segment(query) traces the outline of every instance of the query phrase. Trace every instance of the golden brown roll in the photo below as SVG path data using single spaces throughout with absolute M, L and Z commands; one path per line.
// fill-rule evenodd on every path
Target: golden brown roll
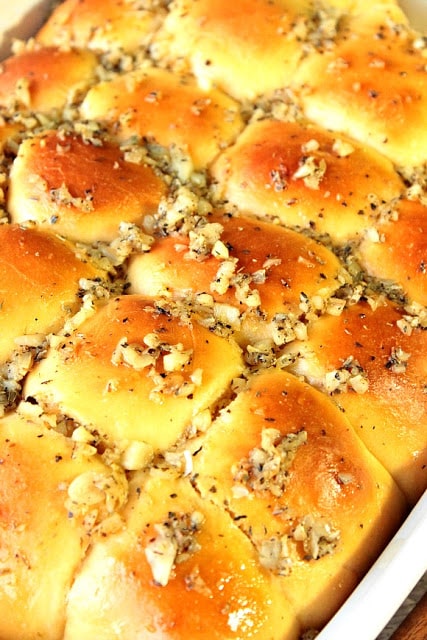
M 162 11 L 158 2 L 146 2 L 142 3 L 137 0 L 67 0 L 57 6 L 36 36 L 37 41 L 45 45 L 69 46 L 83 48 L 87 48 L 100 52 L 119 54 L 121 52 L 132 53 L 148 45 L 151 36 L 161 19 Z
M 383 280 L 388 280 L 398 285 L 411 301 L 427 306 L 427 207 L 418 201 L 402 200 L 395 209 L 395 217 L 387 219 L 377 227 L 377 231 L 367 233 L 357 251 L 358 258 L 369 274 Z
M 211 168 L 212 177 L 217 182 L 216 197 L 225 199 L 240 208 L 261 216 L 277 216 L 284 224 L 312 229 L 320 234 L 328 233 L 334 242 L 341 242 L 355 237 L 376 221 L 379 205 L 399 196 L 404 190 L 403 182 L 393 168 L 391 162 L 373 150 L 361 145 L 344 135 L 336 134 L 314 125 L 265 119 L 248 125 L 235 144 L 223 153 Z
M 223 147 L 233 141 L 243 126 L 239 105 L 227 95 L 215 89 L 207 91 L 199 88 L 194 79 L 188 76 L 181 77 L 164 70 L 152 67 L 127 73 L 112 80 L 100 83 L 91 89 L 83 102 L 81 111 L 83 118 L 98 120 L 106 123 L 114 136 L 121 141 L 136 136 L 155 142 L 184 157 L 189 156 L 196 170 L 203 168 L 214 159 Z M 178 165 L 183 159 L 177 158 Z
M 47 410 L 66 414 L 97 432 L 110 444 L 133 440 L 147 444 L 154 450 L 166 449 L 171 446 L 193 426 L 204 411 L 213 407 L 227 389 L 233 377 L 239 375 L 242 369 L 240 351 L 234 342 L 218 337 L 191 320 L 174 315 L 160 304 L 156 306 L 144 297 L 128 295 L 113 299 L 80 325 L 74 333 L 61 339 L 28 376 L 24 389 L 25 395 L 36 399 Z
M 146 638 L 212 640 L 244 639 L 248 638 L 294 640 L 298 638 L 299 626 L 295 613 L 275 578 L 259 564 L 256 552 L 250 542 L 225 510 L 200 497 L 187 480 L 169 472 L 155 471 L 147 474 L 137 473 L 130 483 L 130 492 L 124 515 L 126 529 L 94 544 L 75 580 L 67 601 L 67 619 L 64 640 L 78 640 L 122 638 Z
M 44 112 L 62 108 L 66 105 L 79 101 L 95 78 L 95 71 L 97 63 L 96 56 L 87 50 L 62 50 L 56 47 L 36 47 L 22 51 L 2 62 L 0 70 L 0 106 L 14 110 L 18 107 L 25 110 L 34 110 Z
M 371 451 L 386 466 L 413 505 L 427 486 L 427 396 L 425 392 L 427 335 L 423 318 L 400 309 L 393 304 L 382 300 L 374 307 L 363 301 L 347 308 L 338 316 L 323 316 L 310 328 L 308 340 L 304 343 L 295 343 L 288 348 L 297 356 L 294 371 L 305 376 L 308 381 L 331 395 L 350 421 L 357 433 Z
M 302 40 L 314 13 L 313 4 L 310 0 L 302 0 L 297 3 L 287 0 L 240 0 L 232 2 L 225 0 L 203 0 L 196 2 L 180 0 L 171 3 L 168 15 L 154 42 L 154 56 L 158 47 L 163 56 L 173 64 L 184 58 L 201 85 L 206 88 L 218 86 L 237 99 L 253 99 L 263 93 L 270 93 L 287 83 L 303 54 Z
M 66 615 L 65 611 L 68 592 L 100 519 L 108 517 L 107 498 L 110 506 L 115 509 L 124 501 L 127 493 L 127 483 L 123 473 L 116 471 L 114 488 L 112 471 L 99 458 L 57 432 L 42 421 L 17 413 L 0 419 L 0 503 L 1 523 L 0 528 L 1 544 L 0 567 L 0 637 L 7 638 L 57 640 L 63 637 Z
M 100 144 L 97 140 L 89 140 L 79 135 L 54 130 L 42 133 L 26 140 L 20 145 L 18 155 L 11 170 L 7 205 L 13 222 L 33 221 L 38 225 L 73 240 L 88 243 L 99 241 L 111 241 L 117 237 L 120 222 L 141 223 L 146 215 L 155 213 L 161 198 L 166 190 L 165 184 L 150 166 L 127 161 L 119 147 L 106 141 Z
M 102 276 L 102 272 L 89 263 L 81 260 L 77 257 L 72 245 L 54 236 L 32 228 L 25 229 L 17 225 L 2 224 L 0 228 L 0 295 L 1 303 L 0 326 L 0 362 L 7 360 L 21 343 L 25 344 L 26 336 L 37 336 L 44 337 L 51 332 L 60 330 L 66 320 L 79 310 L 81 302 L 79 295 L 81 279 L 94 279 Z
M 347 419 L 328 397 L 285 372 L 272 370 L 249 379 L 248 387 L 239 394 L 235 401 L 225 408 L 209 430 L 194 460 L 196 483 L 204 499 L 211 499 L 219 505 L 226 505 L 238 525 L 248 536 L 258 550 L 260 563 L 281 578 L 283 591 L 294 606 L 304 628 L 320 628 L 341 604 L 393 532 L 406 505 L 402 495 L 389 474 L 368 451 L 356 435 Z
M 421 40 L 407 28 L 407 20 L 400 9 L 390 4 L 389 6 L 375 5 L 366 8 L 351 21 L 334 48 L 329 52 L 309 56 L 301 65 L 295 76 L 294 89 L 299 93 L 306 116 L 313 121 L 333 130 L 345 133 L 382 153 L 397 165 L 419 166 L 425 163 L 427 141 L 424 124 L 425 104 L 427 93 L 427 74 Z
M 345 273 L 335 255 L 324 246 L 289 229 L 242 215 L 235 217 L 217 212 L 208 216 L 187 235 L 176 234 L 157 239 L 148 253 L 133 254 L 127 272 L 132 292 L 155 297 L 163 297 L 192 302 L 210 325 L 232 326 L 238 341 L 243 345 L 265 341 L 279 345 L 294 339 L 298 331 L 304 331 L 300 321 L 303 317 L 302 304 L 320 314 L 326 307 L 332 295 L 345 281 Z

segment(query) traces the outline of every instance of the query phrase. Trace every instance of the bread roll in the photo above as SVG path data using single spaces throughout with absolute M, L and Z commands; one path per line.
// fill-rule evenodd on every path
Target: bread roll
M 343 604 L 427 487 L 425 229 L 427 141 L 425 137 L 426 39 L 410 26 L 396 0 L 237 0 L 228 4 L 220 0 L 65 0 L 57 4 L 43 28 L 27 42 L 17 42 L 0 70 L 0 429 L 0 638 L 6 640 L 198 640 L 312 640 Z
M 197 485 L 205 498 L 227 507 L 258 550 L 261 563 L 282 578 L 283 591 L 294 605 L 305 628 L 322 626 L 345 598 L 361 573 L 369 565 L 395 528 L 406 504 L 395 483 L 376 459 L 367 452 L 347 420 L 328 398 L 285 372 L 269 371 L 250 379 L 247 388 L 222 412 L 207 434 L 199 452 L 194 459 Z
M 335 134 L 321 127 L 298 122 L 285 122 L 267 118 L 250 124 L 238 138 L 236 144 L 228 148 L 213 165 L 211 173 L 218 186 L 216 194 L 219 200 L 225 199 L 241 209 L 249 211 L 260 216 L 276 216 L 286 225 L 313 229 L 319 234 L 328 234 L 335 243 L 340 243 L 357 237 L 367 228 L 375 224 L 379 211 L 379 205 L 399 197 L 404 190 L 404 184 L 389 161 L 378 153 L 340 134 Z
M 427 472 L 427 399 L 425 391 L 427 335 L 425 331 L 425 318 L 416 315 L 417 308 L 405 310 L 383 300 L 379 300 L 376 305 L 363 301 L 347 308 L 338 316 L 324 316 L 310 328 L 308 340 L 302 344 L 293 343 L 289 348 L 297 358 L 293 368 L 295 373 L 304 374 L 309 381 L 331 395 L 344 412 L 358 434 L 375 456 L 382 462 L 405 492 L 410 502 L 414 504 L 425 489 Z
M 2 224 L 0 228 L 0 293 L 1 303 L 0 326 L 0 362 L 7 360 L 18 346 L 25 344 L 26 336 L 37 338 L 36 345 L 49 333 L 60 330 L 64 324 L 80 307 L 81 279 L 89 280 L 99 278 L 103 275 L 102 271 L 89 262 L 79 259 L 72 245 L 54 236 L 32 228 L 25 228 L 12 224 Z
M 268 93 L 282 86 L 293 73 L 303 53 L 299 35 L 309 28 L 308 24 L 314 13 L 310 0 L 303 0 L 297 3 L 286 0 L 271 2 L 264 0 L 239 0 L 231 3 L 226 0 L 190 2 L 182 0 L 173 3 L 166 19 L 155 39 L 154 53 L 158 49 L 173 63 L 184 59 L 202 86 L 206 88 L 218 86 L 237 99 L 253 99 L 263 93 Z
M 0 486 L 1 534 L 0 581 L 1 587 L 0 610 L 0 635 L 4 638 L 18 638 L 25 640 L 41 637 L 47 640 L 55 640 L 63 636 L 66 617 L 65 611 L 68 592 L 87 550 L 97 523 L 108 514 L 107 495 L 112 509 L 116 509 L 127 495 L 127 483 L 122 471 L 115 471 L 115 496 L 112 487 L 113 471 L 89 451 L 52 429 L 48 423 L 16 412 L 0 419 Z
M 152 474 L 137 473 L 130 483 L 129 499 L 124 514 L 126 529 L 93 545 L 70 592 L 67 603 L 67 621 L 64 638 L 85 640 L 91 638 L 107 639 L 112 637 L 181 639 L 254 638 L 266 640 L 272 637 L 296 639 L 300 628 L 292 608 L 275 578 L 259 565 L 254 548 L 228 513 L 208 500 L 201 498 L 188 480 L 170 472 L 158 471 Z
M 226 145 L 232 142 L 243 126 L 239 105 L 230 97 L 216 89 L 206 90 L 200 89 L 194 79 L 188 76 L 180 77 L 159 68 L 152 67 L 127 73 L 116 78 L 96 85 L 90 90 L 82 104 L 81 109 L 83 118 L 105 122 L 111 132 L 120 142 L 134 136 L 151 141 L 178 153 L 185 160 L 188 155 L 191 165 L 196 169 L 201 169 L 211 162 Z
M 352 19 L 331 51 L 307 57 L 295 75 L 293 86 L 299 94 L 307 117 L 327 128 L 347 134 L 369 146 L 375 148 L 399 166 L 422 166 L 426 159 L 426 137 L 424 123 L 424 108 L 427 92 L 427 78 L 422 38 L 408 28 L 406 18 L 397 6 L 384 7 L 373 4 Z
M 133 440 L 145 442 L 155 451 L 169 448 L 195 424 L 199 415 L 213 407 L 225 392 L 233 377 L 239 375 L 242 369 L 240 351 L 236 344 L 214 335 L 190 319 L 181 318 L 141 296 L 128 295 L 112 299 L 81 324 L 71 336 L 65 336 L 31 372 L 27 378 L 24 390 L 26 396 L 35 399 L 49 411 L 56 410 L 95 430 L 110 444 Z
M 427 246 L 427 207 L 418 201 L 402 200 L 396 208 L 393 216 L 387 218 L 377 228 L 377 232 L 367 233 L 357 250 L 359 260 L 368 273 L 382 280 L 387 280 L 399 285 L 406 296 L 412 301 L 416 301 L 422 305 L 427 306 L 427 278 L 426 274 Z
M 68 103 L 76 102 L 95 79 L 96 57 L 88 50 L 62 50 L 54 46 L 30 48 L 10 57 L 2 63 L 0 73 L 0 106 L 10 108 L 12 112 L 18 109 L 48 112 L 54 109 L 61 109 Z
M 129 261 L 128 276 L 132 292 L 155 297 L 170 297 L 184 303 L 190 300 L 208 326 L 232 326 L 235 338 L 243 346 L 264 342 L 281 345 L 306 332 L 301 319 L 301 304 L 310 305 L 319 313 L 326 308 L 334 292 L 345 282 L 346 274 L 335 255 L 322 245 L 291 230 L 241 215 L 235 217 L 217 212 L 209 215 L 187 235 L 177 234 L 158 239 L 149 252 L 134 254 Z
M 125 52 L 132 52 L 137 48 L 147 45 L 153 32 L 159 23 L 163 14 L 159 2 L 146 2 L 142 3 L 135 0 L 117 0 L 113 1 L 97 0 L 67 0 L 57 6 L 36 36 L 37 41 L 45 45 L 68 46 L 91 49 L 96 51 L 120 56 Z
M 74 241 L 89 243 L 100 241 L 110 242 L 116 238 L 121 223 L 142 223 L 146 215 L 151 215 L 155 212 L 166 189 L 163 181 L 150 166 L 127 161 L 119 147 L 107 142 L 100 143 L 97 139 L 92 140 L 80 135 L 52 130 L 29 138 L 20 145 L 18 154 L 11 169 L 8 196 L 8 208 L 13 222 L 20 223 L 30 221 Z

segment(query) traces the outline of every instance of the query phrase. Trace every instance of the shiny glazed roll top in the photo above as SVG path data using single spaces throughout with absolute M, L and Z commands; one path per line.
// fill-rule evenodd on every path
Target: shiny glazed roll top
M 92 136 L 89 131 L 86 136 L 64 131 L 53 130 L 28 138 L 22 142 L 10 173 L 10 181 L 7 204 L 13 222 L 34 222 L 39 226 L 78 242 L 93 243 L 97 241 L 111 242 L 118 236 L 121 223 L 142 223 L 146 215 L 151 215 L 155 212 L 166 189 L 165 183 L 152 167 L 143 162 L 132 162 L 127 160 L 124 152 L 116 145 Z
M 397 526 L 406 504 L 402 494 L 388 472 L 370 453 L 355 433 L 350 423 L 328 397 L 286 372 L 270 370 L 249 378 L 247 388 L 243 388 L 235 400 L 223 409 L 204 439 L 194 458 L 195 481 L 203 497 L 227 508 L 240 528 L 246 533 L 258 551 L 260 563 L 280 578 L 283 590 L 296 609 L 304 628 L 321 628 L 349 594 Z
M 65 640 L 105 639 L 115 637 L 175 640 L 204 640 L 208 637 L 217 640 L 255 638 L 261 640 L 297 640 L 301 628 L 294 610 L 274 576 L 260 565 L 252 544 L 225 510 L 200 496 L 188 480 L 170 472 L 157 470 L 150 473 L 138 472 L 130 482 L 129 500 L 123 514 L 124 526 L 121 531 L 95 543 L 83 564 L 68 596 Z
M 173 233 L 155 240 L 149 252 L 134 253 L 129 260 L 128 273 L 131 292 L 178 301 L 196 311 L 205 325 L 217 331 L 233 332 L 234 337 L 243 347 L 249 344 L 282 345 L 306 333 L 305 323 L 310 321 L 304 312 L 309 308 L 314 316 L 334 305 L 333 293 L 346 282 L 346 273 L 336 256 L 324 246 L 289 229 L 248 216 L 223 213 L 218 211 L 199 218 L 187 233 Z
M 232 378 L 240 374 L 242 367 L 240 351 L 235 343 L 214 335 L 191 318 L 180 317 L 154 301 L 134 294 L 112 299 L 98 309 L 80 324 L 72 334 L 60 338 L 27 377 L 24 392 L 27 397 L 37 400 L 47 413 L 60 413 L 68 415 L 78 422 L 99 434 L 110 446 L 135 440 L 146 445 L 154 451 L 168 448 L 204 419 L 204 412 L 216 404 L 227 390 Z

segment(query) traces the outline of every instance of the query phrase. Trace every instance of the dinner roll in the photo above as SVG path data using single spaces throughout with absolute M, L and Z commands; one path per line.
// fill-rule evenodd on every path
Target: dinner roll
M 115 637 L 136 638 L 192 639 L 196 640 L 234 638 L 243 640 L 248 637 L 265 640 L 275 637 L 288 640 L 297 640 L 300 628 L 295 613 L 274 576 L 260 565 L 251 541 L 242 533 L 230 514 L 210 501 L 200 497 L 189 481 L 170 472 L 158 470 L 148 474 L 139 472 L 131 479 L 129 498 L 124 514 L 126 528 L 94 544 L 75 580 L 67 601 L 67 619 L 64 640 L 106 639 Z
M 347 419 L 327 397 L 284 371 L 270 370 L 249 379 L 247 387 L 221 413 L 208 432 L 194 460 L 196 483 L 203 497 L 227 506 L 236 521 L 258 550 L 260 563 L 281 578 L 283 591 L 293 604 L 304 628 L 320 628 L 343 601 L 387 541 L 405 510 L 405 500 L 391 477 L 359 440 Z
M 3 61 L 0 68 L 0 107 L 7 108 L 14 112 L 17 108 L 25 110 L 34 110 L 44 112 L 48 112 L 54 109 L 61 109 L 68 104 L 72 104 L 79 101 L 89 86 L 95 80 L 96 58 L 90 51 L 72 49 L 62 50 L 56 47 L 30 47 Z
M 377 227 L 377 231 L 367 233 L 357 250 L 357 254 L 360 261 L 369 274 L 383 280 L 388 280 L 398 285 L 409 299 L 427 307 L 427 207 L 418 201 L 402 200 L 396 208 L 394 217 L 388 217 Z
M 200 414 L 214 406 L 225 392 L 233 377 L 239 375 L 242 369 L 240 350 L 234 342 L 216 336 L 189 318 L 181 317 L 161 305 L 137 295 L 126 295 L 112 299 L 76 328 L 75 332 L 60 339 L 29 374 L 24 389 L 25 396 L 36 400 L 47 410 L 69 415 L 78 422 L 98 432 L 102 438 L 112 445 L 127 440 L 143 441 L 154 450 L 167 449 L 196 424 Z
M 159 23 L 162 13 L 159 2 L 138 2 L 138 0 L 67 0 L 55 7 L 51 15 L 36 35 L 36 40 L 46 45 L 86 48 L 118 56 L 124 52 L 131 53 L 140 48 L 146 47 L 153 32 Z
M 204 217 L 187 235 L 178 233 L 158 238 L 149 252 L 132 254 L 127 271 L 132 292 L 150 296 L 172 298 L 191 305 L 210 327 L 232 328 L 235 337 L 242 346 L 260 343 L 282 345 L 305 332 L 302 307 L 319 314 L 327 307 L 334 292 L 346 282 L 346 274 L 336 256 L 324 246 L 289 229 L 242 215 L 235 216 L 225 213 L 215 212 Z
M 421 307 L 421 315 L 416 314 L 416 308 L 406 310 L 380 299 L 376 304 L 363 301 L 348 307 L 338 316 L 323 316 L 310 328 L 308 340 L 304 343 L 294 342 L 288 349 L 296 358 L 293 368 L 295 373 L 304 375 L 309 382 L 331 395 L 370 450 L 391 473 L 413 505 L 426 488 L 427 466 L 427 396 L 425 388 L 427 369 L 425 356 L 427 345 L 426 321 Z
M 280 121 L 267 118 L 248 125 L 235 144 L 222 153 L 211 169 L 211 174 L 217 184 L 215 194 L 219 200 L 224 199 L 240 208 L 261 216 L 277 216 L 283 224 L 313 229 L 320 234 L 327 233 L 336 244 L 359 236 L 364 229 L 375 224 L 380 204 L 398 197 L 404 190 L 403 182 L 387 159 L 373 150 L 361 145 L 344 135 L 333 133 L 321 127 L 305 123 Z
M 83 119 L 97 120 L 105 123 L 113 136 L 122 141 L 134 136 L 156 143 L 175 153 L 178 165 L 189 157 L 190 163 L 196 169 L 202 169 L 215 158 L 224 146 L 233 141 L 243 126 L 239 105 L 227 95 L 215 89 L 209 90 L 200 89 L 194 79 L 188 76 L 177 76 L 165 70 L 151 67 L 119 75 L 114 79 L 97 84 L 88 93 L 82 104 L 81 111 Z
M 69 590 L 101 517 L 106 518 L 108 514 L 107 502 L 111 510 L 116 509 L 127 496 L 127 483 L 123 473 L 116 469 L 114 477 L 111 468 L 103 464 L 100 458 L 59 433 L 41 420 L 18 413 L 13 413 L 0 419 L 0 493 L 1 529 L 0 582 L 1 586 L 0 609 L 0 637 L 8 638 L 57 640 L 63 636 L 66 617 L 65 608 Z
M 168 15 L 154 41 L 154 56 L 158 49 L 164 58 L 173 65 L 184 59 L 202 87 L 206 89 L 217 86 L 239 100 L 253 99 L 263 93 L 269 93 L 283 86 L 293 74 L 303 54 L 302 40 L 309 29 L 314 12 L 313 3 L 308 0 L 302 0 L 297 3 L 287 0 L 239 0 L 232 2 L 225 0 L 203 0 L 196 2 L 185 0 L 174 1 L 170 6 Z
M 35 347 L 49 333 L 60 330 L 67 319 L 76 313 L 80 306 L 81 280 L 90 280 L 99 279 L 105 274 L 91 263 L 78 257 L 72 245 L 54 236 L 33 228 L 26 228 L 10 224 L 2 224 L 0 228 L 0 295 L 1 303 L 0 326 L 0 364 L 10 358 L 14 350 L 27 343 L 31 346 L 31 339 L 35 340 Z
M 306 116 L 324 127 L 347 134 L 369 146 L 374 147 L 397 165 L 419 166 L 425 163 L 427 141 L 424 124 L 424 106 L 427 95 L 427 73 L 425 64 L 424 41 L 408 28 L 406 18 L 397 6 L 372 5 L 351 20 L 332 50 L 324 53 L 308 56 L 301 64 L 294 78 L 293 87 L 300 97 Z
M 7 204 L 13 223 L 31 221 L 42 227 L 75 241 L 90 243 L 98 241 L 110 242 L 117 237 L 120 223 L 141 223 L 146 215 L 155 213 L 161 198 L 166 191 L 165 183 L 152 167 L 146 164 L 127 161 L 123 152 L 114 144 L 63 131 L 51 130 L 27 139 L 21 145 L 11 170 Z

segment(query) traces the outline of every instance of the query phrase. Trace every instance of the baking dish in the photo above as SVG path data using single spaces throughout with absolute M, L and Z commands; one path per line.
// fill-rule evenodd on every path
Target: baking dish
M 317 638 L 322 640 L 355 639 L 374 640 L 398 607 L 427 569 L 427 549 L 424 543 L 427 532 L 427 496 L 425 495 L 416 506 L 407 520 L 350 598 Z M 0 18 L 0 30 L 3 34 L 1 56 L 6 56 L 11 41 L 14 37 L 25 38 L 37 29 L 48 9 L 48 2 L 20 0 L 11 7 L 4 9 Z M 422 29 L 427 28 L 427 7 L 422 0 L 407 1 L 401 3 L 416 27 Z

